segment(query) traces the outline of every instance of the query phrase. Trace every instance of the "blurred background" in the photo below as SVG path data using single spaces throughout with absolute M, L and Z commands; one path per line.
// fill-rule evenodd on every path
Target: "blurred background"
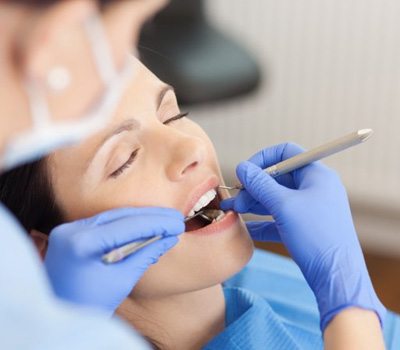
M 164 34 L 162 42 L 148 58 L 155 68 L 159 63 L 173 65 L 181 61 L 192 62 L 189 66 L 179 64 L 173 76 L 162 77 L 178 87 L 178 93 L 193 117 L 207 132 L 215 144 L 227 184 L 235 182 L 235 165 L 261 148 L 290 140 L 309 148 L 357 129 L 373 128 L 375 136 L 365 144 L 325 161 L 340 173 L 349 193 L 356 224 L 375 286 L 385 305 L 400 313 L 400 134 L 400 2 L 396 0 L 252 0 L 213 0 L 203 1 L 193 0 L 194 9 L 185 9 L 186 20 L 176 21 L 171 36 L 183 36 L 179 41 L 183 46 L 164 51 L 168 36 L 164 30 L 170 28 L 168 18 L 182 15 L 176 8 L 182 9 L 182 2 L 174 1 L 169 9 L 157 19 L 158 26 L 149 27 L 144 37 L 144 46 L 150 46 L 151 38 L 145 38 L 158 30 Z M 281 246 L 269 244 L 261 247 L 285 254 Z M 197 48 L 199 52 L 186 57 L 188 47 Z M 197 74 L 189 77 L 185 76 L 186 69 Z

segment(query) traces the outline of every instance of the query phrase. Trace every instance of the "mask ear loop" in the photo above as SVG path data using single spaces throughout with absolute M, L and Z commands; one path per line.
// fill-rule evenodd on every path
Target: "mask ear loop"
M 99 124 L 99 120 L 107 120 L 114 110 L 123 94 L 124 90 L 132 78 L 135 72 L 135 66 L 130 54 L 128 54 L 121 70 L 118 70 L 112 56 L 112 51 L 101 18 L 98 14 L 95 14 L 84 22 L 84 27 L 90 42 L 95 64 L 99 75 L 103 82 L 106 91 L 98 103 L 98 108 L 89 112 L 85 122 L 93 125 L 89 126 L 94 129 L 100 129 Z M 133 48 L 133 55 L 137 57 L 137 50 Z
M 46 127 L 51 121 L 51 115 L 48 104 L 44 95 L 40 90 L 40 87 L 32 81 L 25 81 L 25 89 L 27 93 L 32 121 L 33 123 L 32 129 L 41 129 Z
M 112 57 L 111 52 L 112 52 L 103 24 L 99 15 L 95 14 L 84 22 L 83 26 L 91 43 L 90 47 L 91 46 L 94 59 L 94 63 L 95 63 L 100 76 L 104 84 L 106 84 L 112 80 L 117 74 L 117 70 Z

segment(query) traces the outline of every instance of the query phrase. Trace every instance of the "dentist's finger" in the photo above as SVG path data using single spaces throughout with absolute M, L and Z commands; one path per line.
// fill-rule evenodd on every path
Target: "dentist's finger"
M 220 208 L 224 211 L 233 210 L 236 197 L 231 197 L 229 198 L 224 200 L 220 202 Z
M 277 206 L 284 202 L 287 198 L 291 190 L 279 184 L 268 174 L 264 170 L 250 162 L 241 162 L 237 168 L 237 174 L 242 184 L 252 197 L 263 205 L 269 213 L 274 214 L 274 209 L 278 208 Z
M 251 157 L 247 160 L 263 169 L 281 162 L 287 159 L 304 152 L 304 149 L 298 145 L 293 143 L 283 143 L 275 146 L 267 147 L 256 153 Z
M 241 190 L 236 197 L 232 197 L 228 199 L 221 202 L 220 205 L 221 209 L 225 211 L 229 210 L 233 210 L 239 213 L 252 213 L 258 215 L 270 215 L 266 209 L 262 204 L 257 201 L 245 190 Z
M 274 222 L 255 221 L 253 222 L 246 222 L 246 226 L 253 240 L 259 241 L 270 242 L 277 242 L 281 243 L 282 241 L 278 230 Z
M 110 264 L 117 266 L 118 269 L 124 269 L 131 274 L 131 271 L 135 271 L 137 276 L 136 279 L 140 278 L 143 273 L 152 265 L 158 262 L 160 258 L 176 245 L 180 240 L 176 237 L 166 237 L 168 238 L 163 238 L 144 247 L 140 249 L 134 253 L 126 257 L 122 260 L 114 264 Z M 138 269 L 141 274 L 137 275 Z M 135 278 L 133 275 L 132 273 L 132 278 Z
M 78 250 L 81 255 L 103 254 L 128 243 L 153 237 L 157 235 L 168 236 L 173 236 L 181 234 L 185 231 L 185 226 L 183 220 L 164 216 L 150 215 L 141 215 L 143 216 L 124 218 L 119 220 L 88 231 L 77 233 L 72 235 Z
M 269 211 L 259 202 L 254 198 L 251 196 L 249 192 L 245 190 L 241 190 L 236 197 L 234 206 L 234 210 L 240 213 L 252 213 L 258 215 L 270 215 Z
M 249 161 L 253 163 L 263 169 L 265 169 L 270 166 L 277 164 L 285 160 L 293 157 L 305 151 L 304 149 L 297 145 L 292 143 L 283 143 L 278 145 L 266 148 L 260 151 L 251 157 L 250 157 Z M 296 186 L 295 182 L 291 173 L 285 174 L 275 178 L 278 183 L 284 186 L 289 188 L 294 189 Z

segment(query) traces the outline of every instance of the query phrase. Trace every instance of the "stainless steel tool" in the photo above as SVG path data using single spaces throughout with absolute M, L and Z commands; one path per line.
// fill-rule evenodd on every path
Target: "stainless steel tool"
M 108 264 L 117 262 L 134 253 L 140 249 L 148 245 L 161 239 L 164 236 L 158 235 L 147 240 L 143 240 L 135 242 L 130 243 L 115 249 L 108 253 L 103 255 L 102 258 L 103 262 Z M 205 209 L 200 211 L 189 217 L 186 217 L 184 221 L 187 222 L 195 217 L 199 216 L 211 223 L 213 220 L 217 220 L 223 212 L 217 209 Z

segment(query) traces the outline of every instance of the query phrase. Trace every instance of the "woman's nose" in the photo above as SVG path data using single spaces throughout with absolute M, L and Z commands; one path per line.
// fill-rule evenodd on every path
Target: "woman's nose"
M 168 148 L 170 154 L 166 168 L 167 177 L 172 181 L 180 181 L 184 179 L 200 168 L 204 162 L 206 157 L 206 145 L 199 137 L 182 136 L 174 141 Z

